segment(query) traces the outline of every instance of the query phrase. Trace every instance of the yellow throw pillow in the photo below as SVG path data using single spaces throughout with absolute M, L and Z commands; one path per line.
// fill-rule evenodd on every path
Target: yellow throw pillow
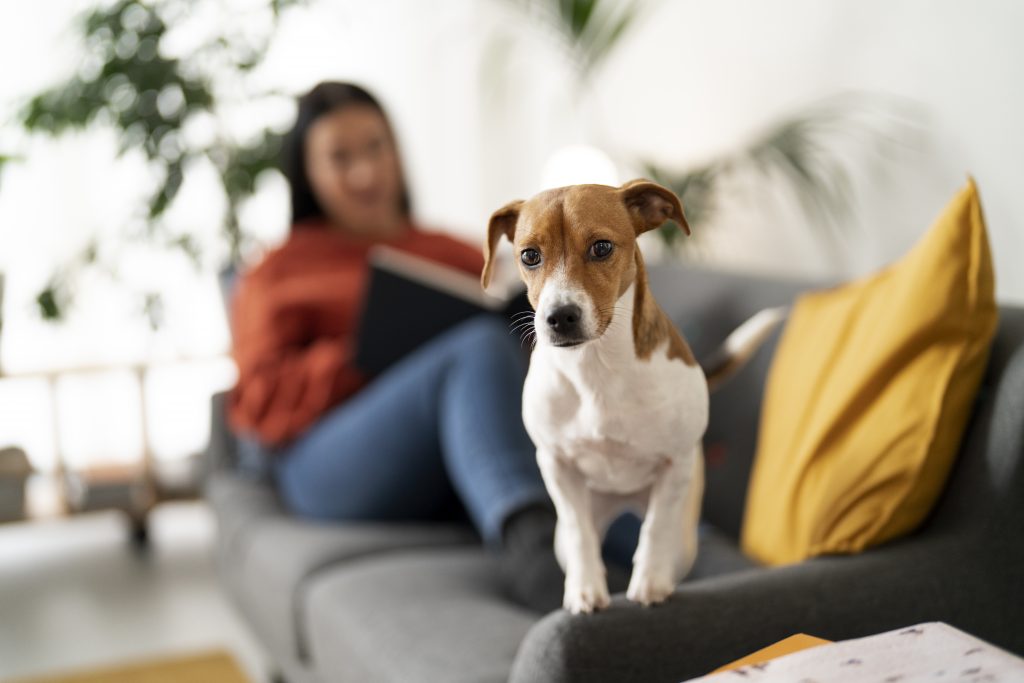
M 912 531 L 927 516 L 943 488 L 955 458 L 985 367 L 997 320 L 991 257 L 976 187 L 970 180 L 922 239 L 904 258 L 876 274 L 834 289 L 803 295 L 796 301 L 770 369 L 761 418 L 759 442 L 748 493 L 742 536 L 743 551 L 765 564 L 786 564 L 823 554 L 854 553 Z

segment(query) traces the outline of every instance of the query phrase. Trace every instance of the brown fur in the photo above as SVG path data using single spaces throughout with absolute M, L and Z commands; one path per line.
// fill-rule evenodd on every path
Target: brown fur
M 634 340 L 638 358 L 649 359 L 654 350 L 664 342 L 667 336 L 669 345 L 668 352 L 668 359 L 679 359 L 689 366 L 695 366 L 697 362 L 689 346 L 655 300 L 649 289 L 641 254 L 636 249 L 636 284 L 634 304 L 633 323 Z
M 667 338 L 669 358 L 677 358 L 689 365 L 697 364 L 688 346 L 654 300 L 648 288 L 646 276 L 636 241 L 638 235 L 673 219 L 689 234 L 680 202 L 669 190 L 648 181 L 636 180 L 617 188 L 600 185 L 581 185 L 559 188 L 540 193 L 528 201 L 515 201 L 496 211 L 489 224 L 482 284 L 489 285 L 493 258 L 500 237 L 504 235 L 513 242 L 521 277 L 526 282 L 531 303 L 536 309 L 542 283 L 559 267 L 565 268 L 571 281 L 579 283 L 595 303 L 598 315 L 598 333 L 603 334 L 612 321 L 615 303 L 635 281 L 636 291 L 633 330 L 638 356 L 645 359 Z M 615 246 L 611 255 L 600 261 L 590 256 L 589 249 L 598 240 L 608 240 Z M 537 249 L 542 255 L 542 263 L 536 268 L 526 268 L 517 257 L 524 249 Z

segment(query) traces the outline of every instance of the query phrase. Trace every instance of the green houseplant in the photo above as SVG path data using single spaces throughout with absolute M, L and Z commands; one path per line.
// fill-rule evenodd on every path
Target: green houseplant
M 275 167 L 282 134 L 268 128 L 248 139 L 238 140 L 218 126 L 212 138 L 199 145 L 189 143 L 182 132 L 189 123 L 199 118 L 216 121 L 222 104 L 243 87 L 246 75 L 259 65 L 283 11 L 302 0 L 270 0 L 264 11 L 270 18 L 262 35 L 255 36 L 225 27 L 187 55 L 171 55 L 165 48 L 169 35 L 201 4 L 196 0 L 121 0 L 94 8 L 79 19 L 77 26 L 87 55 L 71 78 L 33 96 L 22 108 L 17 119 L 28 132 L 53 136 L 97 126 L 114 130 L 121 153 L 140 151 L 159 180 L 133 226 L 124 226 L 120 239 L 179 250 L 198 266 L 202 254 L 196 240 L 188 234 L 171 234 L 162 218 L 177 197 L 188 168 L 199 160 L 213 165 L 226 199 L 222 236 L 231 260 L 236 261 L 247 240 L 239 225 L 239 206 L 254 193 L 259 174 Z M 94 242 L 56 272 L 36 298 L 40 315 L 46 320 L 61 320 L 71 304 L 75 280 L 85 267 L 96 266 L 116 279 L 117 264 L 100 262 L 104 258 Z M 140 305 L 154 327 L 160 323 L 161 294 L 155 290 L 139 293 Z M 273 91 L 250 94 L 252 100 L 277 96 Z

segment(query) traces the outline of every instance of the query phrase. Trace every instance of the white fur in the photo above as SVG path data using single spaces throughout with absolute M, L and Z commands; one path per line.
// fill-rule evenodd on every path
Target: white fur
M 634 284 L 619 298 L 611 324 L 601 337 L 576 348 L 554 348 L 544 332 L 544 313 L 549 307 L 572 301 L 582 307 L 584 330 L 596 328 L 597 316 L 584 291 L 557 275 L 544 284 L 537 308 L 538 347 L 534 350 L 524 390 L 523 419 L 536 446 L 538 462 L 558 514 L 555 551 L 566 574 L 564 606 L 576 614 L 607 606 L 609 597 L 599 546 L 609 523 L 624 509 L 631 508 L 644 518 L 627 597 L 647 605 L 665 599 L 690 568 L 696 555 L 696 532 L 703 486 L 703 459 L 700 444 L 708 419 L 708 388 L 701 368 L 668 358 L 668 340 L 646 360 L 637 358 L 632 327 Z
M 550 342 L 548 327 L 543 322 L 547 318 L 547 313 L 567 304 L 575 304 L 581 309 L 582 315 L 580 323 L 580 330 L 588 337 L 596 335 L 597 327 L 597 321 L 587 294 L 585 290 L 571 282 L 564 268 L 560 265 L 546 280 L 539 296 L 535 319 L 542 322 L 536 329 L 539 340 Z

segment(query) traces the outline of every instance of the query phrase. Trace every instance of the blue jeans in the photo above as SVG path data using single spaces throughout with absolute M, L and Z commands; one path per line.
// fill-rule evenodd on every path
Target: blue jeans
M 332 410 L 274 458 L 274 474 L 284 501 L 296 514 L 321 519 L 394 521 L 419 521 L 451 518 L 453 511 L 464 509 L 485 542 L 499 543 L 503 523 L 511 513 L 531 504 L 551 505 L 535 459 L 535 450 L 521 420 L 521 400 L 526 364 L 519 342 L 502 319 L 486 315 L 449 330 L 395 365 L 348 401 Z M 630 557 L 640 522 L 634 517 L 614 524 L 608 546 L 617 561 Z

